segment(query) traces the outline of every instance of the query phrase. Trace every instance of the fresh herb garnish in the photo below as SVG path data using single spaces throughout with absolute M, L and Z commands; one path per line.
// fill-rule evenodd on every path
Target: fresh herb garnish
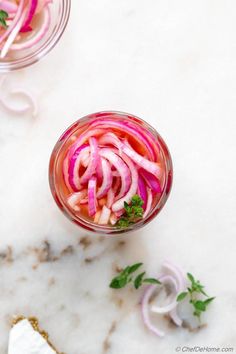
M 6 11 L 2 10 L 0 10 L 0 26 L 4 27 L 6 29 L 8 27 L 6 21 L 6 20 L 8 17 L 8 13 Z
M 116 289 L 120 289 L 125 287 L 125 286 L 131 282 L 133 282 L 135 289 L 138 289 L 143 283 L 156 284 L 158 285 L 162 283 L 157 279 L 151 278 L 144 278 L 146 272 L 143 272 L 139 274 L 134 278 L 133 277 L 134 273 L 144 264 L 140 263 L 136 263 L 136 264 L 129 266 L 128 266 L 123 270 L 114 278 L 112 280 L 110 284 L 110 288 Z
M 191 287 L 187 287 L 187 291 L 180 293 L 177 297 L 177 302 L 179 302 L 183 300 L 188 296 L 189 296 L 189 303 L 193 306 L 194 310 L 193 315 L 199 318 L 199 320 L 203 311 L 204 313 L 207 309 L 207 306 L 216 298 L 214 297 L 209 297 L 204 290 L 204 286 L 200 283 L 200 281 L 195 279 L 193 275 L 191 273 L 187 273 L 188 278 L 191 283 Z M 203 295 L 208 298 L 204 300 L 199 299 L 199 295 Z
M 131 203 L 129 204 L 126 202 L 124 202 L 124 206 L 125 212 L 123 216 L 117 221 L 116 226 L 119 228 L 126 228 L 133 224 L 139 219 L 143 216 L 143 212 L 144 212 L 142 207 L 144 203 L 144 202 L 138 195 L 134 195 L 131 200 Z

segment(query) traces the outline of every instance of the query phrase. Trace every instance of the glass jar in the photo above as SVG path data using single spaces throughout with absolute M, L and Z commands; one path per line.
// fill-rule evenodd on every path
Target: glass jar
M 139 118 L 130 114 L 112 111 L 105 111 L 91 114 L 80 119 L 70 126 L 62 135 L 57 142 L 51 154 L 49 169 L 49 181 L 52 194 L 60 210 L 72 221 L 82 228 L 88 231 L 102 235 L 104 234 L 113 235 L 121 234 L 140 229 L 156 217 L 165 204 L 171 190 L 173 173 L 171 157 L 166 144 L 156 130 L 146 122 Z M 106 120 L 108 117 L 111 122 L 111 120 L 135 124 L 139 127 L 146 130 L 159 147 L 159 151 L 162 157 L 163 165 L 163 181 L 161 194 L 157 202 L 146 217 L 125 228 L 121 229 L 110 225 L 99 225 L 85 218 L 75 211 L 68 207 L 67 201 L 64 193 L 65 189 L 62 162 L 66 155 L 66 152 L 75 139 L 75 136 L 80 136 L 90 125 L 99 120 Z
M 0 73 L 4 73 L 16 70 L 27 67 L 37 62 L 45 56 L 57 43 L 61 37 L 67 25 L 70 13 L 71 0 L 55 0 L 48 5 L 50 10 L 50 17 L 51 17 L 49 29 L 42 40 L 35 45 L 28 49 L 24 49 L 20 50 L 10 51 L 4 59 L 0 59 Z

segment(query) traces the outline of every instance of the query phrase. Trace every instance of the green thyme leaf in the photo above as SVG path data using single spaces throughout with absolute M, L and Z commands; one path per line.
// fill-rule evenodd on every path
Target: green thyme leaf
M 188 292 L 184 292 L 180 293 L 177 297 L 177 302 L 179 302 L 183 300 L 184 298 L 185 300 L 185 298 L 188 294 Z
M 126 228 L 138 221 L 138 219 L 142 218 L 144 212 L 142 206 L 144 202 L 138 195 L 134 195 L 131 200 L 131 203 L 129 204 L 126 202 L 124 202 L 124 207 L 125 211 L 123 215 L 117 222 L 115 226 L 119 228 Z
M 0 26 L 4 27 L 6 29 L 8 27 L 6 21 L 6 20 L 8 17 L 8 13 L 6 11 L 2 10 L 0 10 Z
M 154 284 L 158 285 L 162 283 L 157 279 L 153 278 L 149 278 L 143 279 L 146 272 L 143 272 L 139 274 L 133 279 L 133 274 L 144 264 L 142 263 L 135 263 L 134 265 L 128 266 L 124 269 L 114 278 L 112 280 L 110 284 L 110 288 L 116 289 L 120 289 L 125 287 L 128 283 L 133 282 L 135 289 L 138 289 L 144 283 Z
M 132 274 L 133 273 L 140 268 L 143 264 L 144 263 L 137 263 L 133 265 L 126 268 L 128 273 L 128 274 Z
M 146 272 L 144 272 L 140 274 L 135 278 L 134 283 L 134 287 L 137 289 L 141 286 L 143 282 L 143 278 Z

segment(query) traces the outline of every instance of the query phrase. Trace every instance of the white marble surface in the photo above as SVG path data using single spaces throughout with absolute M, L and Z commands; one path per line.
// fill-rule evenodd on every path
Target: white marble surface
M 49 332 L 52 341 L 59 350 L 69 354 L 115 354 L 174 353 L 177 346 L 228 346 L 236 348 L 235 330 L 236 326 L 236 288 L 235 281 L 236 259 L 236 166 L 236 41 L 235 0 L 205 0 L 193 1 L 123 0 L 72 0 L 73 4 L 69 26 L 59 45 L 42 61 L 29 69 L 9 75 L 7 84 L 29 88 L 37 99 L 39 106 L 38 118 L 7 115 L 2 109 L 0 115 L 0 238 L 0 354 L 6 354 L 10 320 L 14 314 L 35 315 L 40 319 L 41 326 Z M 106 239 L 88 237 L 62 216 L 50 195 L 47 172 L 50 153 L 56 140 L 63 130 L 80 116 L 105 109 L 126 111 L 137 115 L 154 125 L 168 143 L 174 162 L 174 183 L 171 195 L 164 209 L 156 219 L 142 231 L 126 238 Z M 212 295 L 218 296 L 207 315 L 208 326 L 194 334 L 184 329 L 169 328 L 166 339 L 159 339 L 147 332 L 142 323 L 138 303 L 141 292 L 113 291 L 107 287 L 116 266 L 143 260 L 150 275 L 157 275 L 165 258 L 169 258 L 199 277 Z

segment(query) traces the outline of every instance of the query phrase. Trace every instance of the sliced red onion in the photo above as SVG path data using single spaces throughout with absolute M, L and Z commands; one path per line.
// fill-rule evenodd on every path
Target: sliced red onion
M 0 0 L 0 9 L 5 11 L 9 14 L 16 13 L 18 8 L 17 4 L 14 3 L 10 1 L 6 0 Z
M 134 124 L 132 126 L 128 125 L 125 121 L 121 121 L 120 118 L 116 120 L 113 120 L 108 119 L 102 120 L 101 119 L 94 121 L 91 125 L 91 127 L 100 126 L 98 127 L 103 127 L 108 129 L 112 128 L 112 127 L 126 132 L 131 135 L 134 139 L 138 140 L 141 145 L 147 150 L 148 154 L 152 160 L 155 160 L 157 156 L 156 155 L 154 151 L 153 146 L 149 141 L 145 135 L 144 135 L 142 130 L 140 129 L 138 125 Z
M 94 176 L 90 178 L 88 184 L 88 210 L 89 216 L 94 216 L 97 210 L 96 192 L 97 179 Z
M 25 0 L 20 0 L 17 10 L 16 14 L 15 15 L 13 20 L 7 29 L 0 37 L 0 44 L 9 36 L 22 17 L 23 8 L 24 6 Z M 16 34 L 17 35 L 18 31 Z
M 115 214 L 117 218 L 119 218 L 124 214 L 125 210 L 126 209 L 122 209 L 114 213 Z
M 90 150 L 90 159 L 89 164 L 86 170 L 80 179 L 80 183 L 83 184 L 87 183 L 88 181 L 92 176 L 96 170 L 99 158 L 98 151 L 98 146 L 97 141 L 94 137 L 90 137 L 92 138 L 89 138 Z
M 129 204 L 130 203 L 133 196 L 137 193 L 138 183 L 138 173 L 133 163 L 129 157 L 124 154 L 123 153 L 122 158 L 126 164 L 129 168 L 131 175 L 131 184 L 129 189 L 125 196 L 117 200 L 112 206 L 112 211 L 115 212 L 116 212 L 124 208 L 124 204 L 125 202 Z
M 177 281 L 177 285 L 178 287 L 177 292 L 180 293 L 186 290 L 187 286 L 187 283 L 186 278 L 182 269 L 178 266 L 169 261 L 165 261 L 163 264 L 163 268 L 170 272 L 176 279 Z
M 120 156 L 122 153 L 121 149 L 122 144 L 118 137 L 113 133 L 111 132 L 109 132 L 100 137 L 99 142 L 99 146 L 100 144 L 105 146 L 111 144 L 109 145 L 113 145 L 119 150 Z
M 94 218 L 94 223 L 98 224 L 101 213 L 101 210 L 98 210 L 95 215 Z
M 72 146 L 70 147 L 69 152 L 69 158 L 73 155 L 76 150 L 82 145 L 85 144 L 90 137 L 96 137 L 104 133 L 103 129 L 88 129 L 81 134 L 80 135 Z
M 148 195 L 147 199 L 147 203 L 146 208 L 143 215 L 143 219 L 145 219 L 148 215 L 151 210 L 153 199 L 153 197 L 151 189 L 147 188 L 147 195 Z
M 40 28 L 35 34 L 33 37 L 28 40 L 23 41 L 25 42 L 17 43 L 13 43 L 10 48 L 12 50 L 21 50 L 25 49 L 30 48 L 35 45 L 43 39 L 48 31 L 50 27 L 51 19 L 50 11 L 48 7 L 45 7 L 43 11 L 43 22 Z
M 124 144 L 122 144 L 121 148 L 122 152 L 123 152 L 135 162 L 136 164 L 152 174 L 158 178 L 161 178 L 162 174 L 162 170 L 159 164 L 155 162 L 149 160 L 145 158 L 141 155 L 137 153 L 134 149 L 132 149 Z
M 173 293 L 172 299 L 170 303 L 168 305 L 162 306 L 153 305 L 150 310 L 156 313 L 163 314 L 168 313 L 175 308 L 176 308 L 177 304 L 176 298 L 177 294 L 177 290 L 178 288 L 177 283 L 174 277 L 169 275 L 163 275 L 158 278 L 162 284 L 172 284 L 172 287 L 173 285 L 175 290 Z
M 83 197 L 84 198 L 87 194 L 87 192 L 88 191 L 84 190 L 79 192 L 73 193 L 68 197 L 67 202 L 70 207 L 75 210 L 78 211 L 80 210 L 79 206 L 77 205 Z
M 102 210 L 99 220 L 98 224 L 101 225 L 106 225 L 108 224 L 111 213 L 111 210 L 104 205 L 102 209 Z
M 177 307 L 174 308 L 174 309 L 170 311 L 169 315 L 172 320 L 176 325 L 177 326 L 179 327 L 182 326 L 183 321 L 182 320 L 179 316 L 177 309 Z
M 112 175 L 110 163 L 104 158 L 101 158 L 102 173 L 103 177 L 102 184 L 98 190 L 97 195 L 97 197 L 98 199 L 103 197 L 110 191 L 108 190 L 113 190 L 111 189 L 112 183 Z
M 143 206 L 142 206 L 145 211 L 147 204 L 147 190 L 144 180 L 141 175 L 139 175 L 138 180 L 138 194 L 143 201 L 144 202 Z
M 7 102 L 6 98 L 0 96 L 0 103 L 3 107 L 6 110 L 11 113 L 22 115 L 22 114 L 29 113 L 34 117 L 37 115 L 38 110 L 37 103 L 35 99 L 31 93 L 23 89 L 14 89 L 8 94 L 11 96 L 20 96 L 26 100 L 27 104 L 24 106 L 20 108 L 15 107 Z M 1 80 L 0 85 L 2 85 L 3 81 L 2 82 Z
M 119 195 L 124 195 L 129 187 L 130 185 L 130 172 L 127 166 L 124 162 L 115 152 L 108 148 L 101 148 L 99 152 L 100 156 L 106 159 L 116 168 L 119 173 L 121 177 L 121 186 Z
M 142 298 L 141 305 L 141 309 L 143 321 L 145 325 L 151 332 L 160 337 L 162 337 L 166 334 L 165 333 L 152 324 L 150 317 L 149 304 L 151 298 L 156 289 L 156 285 L 151 285 L 147 287 Z
M 180 293 L 184 291 L 186 291 L 187 285 L 187 283 L 186 278 L 182 269 L 178 266 L 169 261 L 165 261 L 163 264 L 163 268 L 165 269 L 172 274 L 175 278 L 177 282 L 177 289 L 176 296 Z M 179 316 L 177 310 L 177 306 L 171 311 L 170 312 L 170 316 L 173 321 L 177 326 L 181 326 L 182 324 L 182 320 Z
M 21 15 L 18 21 L 12 30 L 7 39 L 5 43 L 2 48 L 0 58 L 2 58 L 3 59 L 7 54 L 11 46 L 20 30 L 21 27 L 24 21 L 26 16 L 27 10 L 24 10 Z
M 77 149 L 69 161 L 68 176 L 69 174 L 68 180 L 70 189 L 71 188 L 75 191 L 79 191 L 82 187 L 80 181 L 79 174 L 79 170 L 81 162 L 83 156 L 82 153 L 86 154 L 86 153 L 90 151 L 90 147 L 86 145 L 82 145 Z
M 159 180 L 152 174 L 145 170 L 141 168 L 139 171 L 139 172 L 143 177 L 145 180 L 147 184 L 152 190 L 153 192 L 157 193 L 161 193 L 162 191 L 162 189 Z
M 115 196 L 114 190 L 111 188 L 110 188 L 107 194 L 107 202 L 106 204 L 108 208 L 111 208 L 114 202 Z
M 21 32 L 26 32 L 30 30 L 31 30 L 30 25 L 31 22 L 35 14 L 38 3 L 38 0 L 30 0 L 29 5 L 28 4 L 29 8 L 28 11 L 27 16 L 20 31 Z
M 112 213 L 110 217 L 110 222 L 112 226 L 113 224 L 113 226 L 117 223 L 118 219 L 116 215 L 113 213 Z
M 81 157 L 81 165 L 86 168 L 88 167 L 90 159 L 90 151 L 86 151 Z
M 118 175 L 120 176 L 115 178 L 115 182 L 113 186 L 113 189 L 116 197 L 117 193 L 121 193 L 118 191 L 120 191 L 121 181 L 120 175 Z

